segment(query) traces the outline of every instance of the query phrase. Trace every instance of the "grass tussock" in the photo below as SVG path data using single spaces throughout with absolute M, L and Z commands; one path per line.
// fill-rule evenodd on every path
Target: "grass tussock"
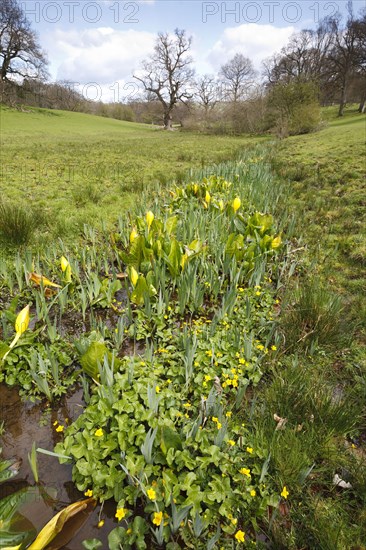
M 45 218 L 43 214 L 40 210 L 31 208 L 22 204 L 17 204 L 10 202 L 0 202 L 0 238 L 7 244 L 11 246 L 19 246 L 28 244 L 33 238 L 36 231 L 39 227 L 45 223 Z
M 281 325 L 287 349 L 292 350 L 296 348 L 313 349 L 317 345 L 339 349 L 350 336 L 351 326 L 346 320 L 346 309 L 342 298 L 337 294 L 328 290 L 318 278 L 313 278 L 299 284 L 298 288 L 287 292 Z

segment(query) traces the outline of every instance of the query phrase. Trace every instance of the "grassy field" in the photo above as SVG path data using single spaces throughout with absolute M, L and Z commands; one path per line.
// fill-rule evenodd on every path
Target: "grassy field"
M 224 159 L 235 158 L 240 150 L 252 140 L 243 137 L 207 136 L 165 131 L 150 126 L 102 118 L 85 114 L 29 108 L 29 112 L 20 112 L 1 107 L 1 163 L 0 194 L 4 200 L 15 201 L 41 211 L 44 226 L 43 239 L 48 232 L 57 237 L 78 234 L 85 224 L 93 220 L 93 225 L 100 226 L 102 221 L 110 225 L 123 213 L 127 211 L 143 190 L 153 190 L 157 183 L 164 185 L 171 181 L 182 182 L 190 170 L 217 163 Z
M 323 111 L 324 120 L 328 120 L 326 127 L 318 133 L 302 136 L 292 137 L 282 142 L 276 152 L 273 163 L 280 177 L 291 181 L 291 208 L 296 212 L 302 212 L 298 219 L 297 233 L 306 235 L 306 245 L 311 249 L 310 258 L 316 265 L 316 271 L 321 274 L 329 288 L 342 294 L 346 300 L 351 302 L 358 319 L 365 324 L 366 320 L 365 302 L 363 298 L 366 290 L 365 272 L 366 262 L 366 159 L 365 155 L 366 127 L 365 117 L 359 115 L 355 109 L 348 109 L 344 118 L 336 118 L 336 109 L 328 108 Z
M 31 301 L 37 325 L 24 336 L 25 345 L 15 349 L 4 372 L 5 380 L 22 385 L 23 394 L 44 395 L 40 378 L 29 372 L 28 363 L 35 368 L 32 349 L 52 364 L 52 352 L 65 372 L 80 361 L 74 345 L 76 337 L 85 356 L 95 343 L 109 350 L 117 350 L 124 366 L 115 380 L 104 381 L 99 389 L 84 381 L 83 390 L 92 397 L 78 422 L 65 429 L 66 437 L 58 447 L 64 455 L 75 453 L 77 460 L 98 431 L 111 438 L 105 452 L 114 453 L 113 430 L 109 430 L 110 412 L 103 384 L 121 396 L 130 382 L 122 376 L 135 376 L 141 396 L 153 384 L 163 404 L 158 415 L 183 438 L 187 453 L 199 421 L 195 415 L 211 388 L 218 400 L 211 419 L 201 425 L 197 437 L 205 455 L 212 456 L 223 443 L 216 431 L 227 430 L 220 460 L 192 474 L 193 464 L 186 456 L 195 495 L 188 494 L 185 466 L 174 472 L 179 505 L 208 502 L 209 524 L 193 527 L 184 519 L 178 540 L 181 548 L 206 548 L 219 523 L 223 527 L 219 547 L 228 550 L 250 547 L 299 550 L 364 550 L 366 538 L 366 482 L 365 223 L 365 118 L 351 108 L 338 120 L 335 108 L 323 109 L 324 126 L 316 133 L 276 141 L 250 137 L 217 137 L 175 132 L 165 133 L 150 127 L 71 113 L 34 110 L 28 114 L 2 109 L 2 193 L 7 201 L 31 202 L 44 213 L 42 232 L 30 243 L 34 253 L 40 238 L 48 236 L 49 246 L 42 247 L 39 257 L 22 248 L 19 255 L 8 255 L 1 272 L 0 287 L 3 293 L 2 338 L 10 341 L 16 308 Z M 103 496 L 109 475 L 99 448 L 95 447 L 95 479 L 93 472 L 73 471 L 78 487 Z M 61 283 L 62 289 L 47 296 L 44 288 L 29 283 L 25 273 L 31 269 Z M 138 277 L 127 307 L 113 298 L 126 299 L 115 271 L 126 271 L 132 282 L 131 265 L 136 267 Z M 159 461 L 150 460 L 146 473 L 158 493 L 171 479 L 159 480 L 163 458 L 155 441 Z M 121 421 L 134 423 L 143 405 L 135 391 L 128 391 L 130 417 Z M 60 376 L 59 385 L 48 370 L 49 392 L 66 392 L 75 379 Z M 143 530 L 136 524 L 131 535 L 125 528 L 118 533 L 128 549 Z M 257 244 L 255 263 L 244 251 L 241 233 Z M 168 190 L 172 181 L 185 184 L 176 193 L 153 196 L 158 184 Z M 76 239 L 84 222 L 102 229 L 95 233 L 91 228 L 84 243 Z M 60 273 L 59 259 L 62 253 L 70 260 L 72 277 Z M 170 538 L 157 529 L 149 542 L 151 549 Z M 142 460 L 138 438 L 131 448 L 131 466 Z M 274 216 L 257 222 L 251 217 L 256 209 Z M 89 443 L 78 447 L 76 441 L 85 425 Z M 139 340 L 148 345 L 145 351 L 129 356 Z M 160 509 L 171 515 L 170 502 L 157 498 Z M 120 214 L 126 214 L 113 236 L 109 230 Z M 144 522 L 157 509 L 147 502 Z M 187 184 L 191 170 L 198 187 Z M 155 221 L 145 215 L 149 207 L 154 211 Z M 232 205 L 239 196 L 241 200 L 238 213 Z M 65 238 L 66 244 L 51 241 L 55 236 Z M 282 246 L 271 246 L 281 233 Z M 113 414 L 113 420 L 124 414 L 123 407 Z M 169 451 L 175 452 L 181 445 L 176 440 Z M 223 179 L 204 180 L 210 173 Z M 178 461 L 172 460 L 168 468 L 177 468 Z M 125 501 L 120 500 L 117 507 L 124 511 Z M 214 473 L 214 484 L 204 477 Z

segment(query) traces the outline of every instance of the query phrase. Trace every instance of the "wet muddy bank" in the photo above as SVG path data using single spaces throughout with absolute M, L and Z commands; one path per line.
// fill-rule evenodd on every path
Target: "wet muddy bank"
M 4 432 L 0 439 L 0 445 L 3 450 L 2 455 L 4 459 L 14 458 L 20 460 L 21 464 L 18 475 L 0 486 L 0 497 L 4 497 L 26 487 L 30 488 L 30 502 L 22 508 L 22 514 L 38 531 L 58 512 L 69 504 L 86 497 L 72 483 L 72 466 L 65 464 L 61 465 L 56 457 L 37 453 L 39 480 L 39 488 L 35 483 L 28 458 L 34 441 L 37 447 L 52 451 L 56 443 L 64 436 L 56 431 L 56 424 L 65 426 L 75 420 L 82 413 L 84 405 L 81 388 L 49 407 L 46 402 L 34 403 L 20 400 L 17 388 L 10 388 L 0 383 L 0 422 L 4 422 Z M 85 522 L 70 542 L 63 546 L 64 550 L 80 550 L 84 539 L 99 538 L 103 543 L 103 548 L 108 548 L 107 535 L 118 523 L 114 517 L 116 504 L 108 501 L 103 508 L 99 505 L 89 514 Z M 106 520 L 102 528 L 97 527 L 100 519 Z

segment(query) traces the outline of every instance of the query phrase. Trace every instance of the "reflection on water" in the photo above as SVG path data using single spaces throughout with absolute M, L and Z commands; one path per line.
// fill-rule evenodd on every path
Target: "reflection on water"
M 44 490 L 36 488 L 30 466 L 27 458 L 33 443 L 38 447 L 52 451 L 55 445 L 63 436 L 55 431 L 55 420 L 64 425 L 75 420 L 83 410 L 81 390 L 55 404 L 52 410 L 46 408 L 45 404 L 36 404 L 21 401 L 16 388 L 10 388 L 0 383 L 0 422 L 4 421 L 5 432 L 1 439 L 0 445 L 3 449 L 2 458 L 18 458 L 22 462 L 18 475 L 0 486 L 0 497 L 11 494 L 24 487 L 33 487 L 34 495 L 31 503 L 22 508 L 22 513 L 35 527 L 38 531 L 59 511 L 72 502 L 85 498 L 83 494 L 78 491 L 72 482 L 72 465 L 60 465 L 57 458 L 37 453 L 39 477 Z M 103 541 L 103 548 L 108 548 L 107 535 L 117 524 L 114 518 L 115 504 L 111 503 L 104 506 L 101 518 L 105 519 L 105 525 L 100 529 L 96 528 L 99 520 L 100 505 L 96 507 L 71 542 L 64 546 L 64 550 L 80 550 L 82 546 L 81 541 L 90 538 L 98 538 Z

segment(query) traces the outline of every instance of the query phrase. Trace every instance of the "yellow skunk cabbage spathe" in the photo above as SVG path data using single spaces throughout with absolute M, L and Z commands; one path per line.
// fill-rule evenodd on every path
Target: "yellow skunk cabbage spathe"
M 28 329 L 30 318 L 30 308 L 29 304 L 22 309 L 16 317 L 15 326 L 16 335 L 10 345 L 8 350 L 3 357 L 3 362 L 11 350 L 16 344 L 23 333 Z
M 137 272 L 134 267 L 131 267 L 130 276 L 131 281 L 133 286 L 135 287 L 137 283 L 139 276 Z
M 281 244 L 281 236 L 279 235 L 273 239 L 271 244 L 271 248 L 274 249 L 278 249 Z
M 71 268 L 70 264 L 67 259 L 63 256 L 62 256 L 60 261 L 61 265 L 61 269 L 65 274 L 65 281 L 66 283 L 70 283 L 71 281 Z
M 21 310 L 17 316 L 15 323 L 15 328 L 16 334 L 19 338 L 27 329 L 29 325 L 30 317 L 30 311 L 29 313 L 30 308 L 29 303 L 26 307 Z
M 146 214 L 146 220 L 148 228 L 149 229 L 154 219 L 154 215 L 152 211 L 148 211 Z
M 131 232 L 129 238 L 130 243 L 132 244 L 136 239 L 139 235 L 139 234 L 136 228 L 134 227 Z
M 235 214 L 237 212 L 241 205 L 241 201 L 239 197 L 236 197 L 233 201 L 232 206 Z
M 71 525 L 66 524 L 79 513 L 84 512 L 84 522 L 96 502 L 93 498 L 90 498 L 85 500 L 76 502 L 71 504 L 59 512 L 45 525 L 31 545 L 28 548 L 28 550 L 42 550 L 51 546 L 49 546 L 59 533 L 64 530 L 72 529 Z M 53 544 L 52 547 L 56 548 L 60 548 L 60 545 Z M 83 517 L 81 517 L 82 522 Z

